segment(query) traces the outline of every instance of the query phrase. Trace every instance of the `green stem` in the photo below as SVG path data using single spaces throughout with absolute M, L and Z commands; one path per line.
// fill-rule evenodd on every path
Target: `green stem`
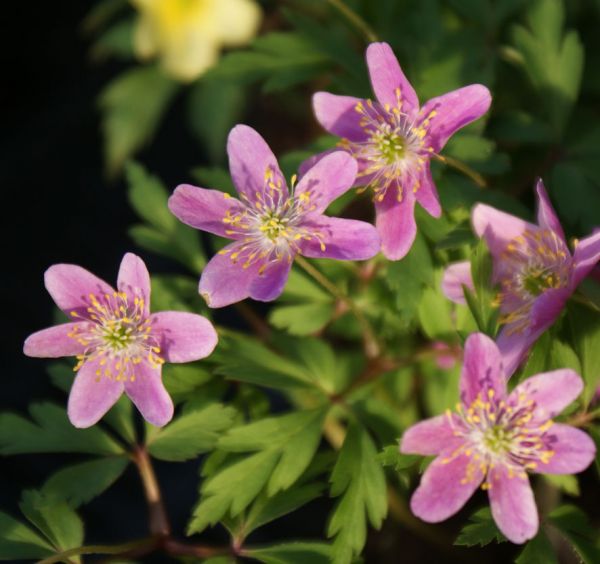
M 152 537 L 116 545 L 92 545 L 73 548 L 62 552 L 42 560 L 37 564 L 51 564 L 65 561 L 72 556 L 87 554 L 121 554 L 142 548 L 150 548 L 157 545 L 157 539 Z
M 365 38 L 369 43 L 378 41 L 378 37 L 372 28 L 355 12 L 350 8 L 341 0 L 327 0 L 329 4 L 339 11 Z
M 345 304 L 354 315 L 361 326 L 366 354 L 369 359 L 377 358 L 380 353 L 380 347 L 370 324 L 359 307 L 355 303 L 355 302 L 328 279 L 316 268 L 301 256 L 297 256 L 295 260 L 298 265 L 341 302 Z
M 483 176 L 461 161 L 452 157 L 433 154 L 433 157 L 448 166 L 454 168 L 468 177 L 481 188 L 487 188 L 487 183 Z

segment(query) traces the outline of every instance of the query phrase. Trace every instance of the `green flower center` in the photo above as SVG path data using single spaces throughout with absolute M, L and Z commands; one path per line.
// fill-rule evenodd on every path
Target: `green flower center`
M 380 129 L 373 135 L 373 140 L 382 159 L 389 165 L 393 164 L 404 157 L 406 152 L 406 139 L 395 131 L 388 127 Z
M 507 432 L 505 426 L 495 425 L 486 430 L 484 434 L 483 441 L 485 447 L 495 454 L 500 454 L 510 450 L 511 438 Z
M 523 280 L 523 288 L 530 294 L 537 297 L 549 289 L 561 287 L 562 282 L 555 272 L 547 270 L 534 270 L 527 273 Z
M 289 235 L 288 226 L 288 219 L 280 217 L 273 212 L 269 212 L 263 216 L 260 229 L 270 241 L 275 242 L 281 237 L 286 237 Z
M 105 321 L 105 325 L 103 328 L 103 334 L 102 336 L 106 344 L 113 350 L 121 350 L 125 349 L 134 342 L 136 325 L 128 318 L 124 317 Z

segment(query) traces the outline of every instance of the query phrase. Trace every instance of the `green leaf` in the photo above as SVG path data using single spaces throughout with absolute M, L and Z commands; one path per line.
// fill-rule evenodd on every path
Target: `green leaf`
M 198 454 L 212 450 L 215 446 L 221 434 L 230 427 L 233 423 L 236 412 L 233 408 L 224 406 L 220 404 L 213 404 L 201 410 L 184 414 L 166 426 L 154 432 L 147 446 L 151 455 L 158 459 L 170 461 L 180 461 L 195 458 Z
M 331 496 L 342 496 L 331 516 L 327 531 L 328 537 L 336 536 L 332 550 L 335 564 L 350 563 L 355 555 L 360 553 L 366 541 L 367 519 L 375 529 L 380 527 L 387 513 L 387 495 L 385 477 L 383 470 L 377 459 L 377 454 L 374 444 L 365 429 L 351 423 L 331 477 Z
M 310 542 L 290 542 L 288 543 L 259 548 L 245 548 L 244 555 L 255 559 L 266 564 L 328 564 L 331 560 L 331 550 L 330 546 L 324 543 Z
M 109 83 L 100 94 L 99 105 L 102 111 L 102 128 L 104 136 L 104 146 L 108 172 L 112 175 L 119 173 L 126 160 L 137 151 L 152 138 L 162 116 L 177 90 L 177 83 L 169 79 L 153 66 L 129 69 Z
M 504 542 L 507 540 L 497 527 L 493 519 L 490 509 L 486 507 L 473 513 L 469 519 L 469 524 L 465 525 L 459 534 L 454 544 L 458 546 L 465 546 L 470 547 L 478 545 L 482 547 L 487 545 L 494 541 L 498 543 Z
M 50 541 L 58 552 L 81 546 L 83 542 L 84 533 L 82 521 L 76 513 L 63 501 L 58 498 L 45 495 L 35 490 L 28 490 L 23 492 L 20 504 L 21 510 L 28 520 L 38 528 Z
M 378 454 L 378 460 L 383 467 L 393 467 L 394 470 L 399 471 L 409 468 L 423 457 L 416 455 L 408 455 L 400 453 L 398 443 L 384 448 L 383 451 Z
M 278 306 L 272 309 L 269 315 L 269 321 L 275 328 L 287 330 L 290 335 L 304 336 L 316 333 L 325 327 L 332 317 L 334 312 L 335 306 L 332 302 L 315 303 Z
M 97 459 L 69 466 L 54 473 L 45 483 L 42 488 L 42 493 L 50 497 L 55 497 L 66 501 L 71 507 L 75 508 L 86 503 L 106 490 L 122 475 L 128 464 L 128 459 L 124 457 L 112 457 L 108 458 Z
M 597 545 L 597 531 L 590 524 L 587 515 L 577 507 L 570 505 L 563 505 L 550 513 L 549 520 L 563 535 L 572 545 L 575 551 L 584 564 L 597 564 L 600 560 L 600 549 Z
M 97 61 L 102 61 L 112 57 L 123 60 L 130 60 L 134 57 L 133 46 L 133 31 L 134 24 L 133 20 L 124 20 L 116 23 L 103 33 L 93 44 L 91 50 L 91 57 Z
M 219 440 L 219 448 L 231 452 L 266 451 L 278 453 L 278 462 L 269 480 L 267 491 L 269 495 L 273 495 L 279 491 L 289 488 L 304 472 L 312 460 L 320 442 L 322 425 L 327 409 L 322 408 L 313 410 L 293 412 L 287 415 L 271 417 L 231 430 Z
M 575 475 L 566 474 L 562 475 L 548 474 L 544 474 L 543 478 L 558 489 L 569 495 L 576 497 L 580 495 L 580 489 L 578 480 Z
M 97 426 L 86 429 L 77 429 L 68 421 L 66 411 L 62 408 L 50 403 L 38 403 L 30 405 L 30 412 L 33 422 L 19 415 L 5 412 L 0 414 L 0 455 L 53 452 L 76 452 L 105 455 L 118 454 L 123 453 L 123 448 L 108 435 Z
M 218 167 L 196 167 L 191 172 L 192 175 L 203 187 L 223 191 L 235 197 L 238 196 L 237 191 L 234 186 L 229 173 L 226 169 Z
M 418 316 L 419 322 L 423 331 L 428 338 L 433 340 L 446 339 L 455 335 L 455 331 L 452 318 L 451 304 L 449 300 L 443 295 L 439 289 L 425 288 L 418 306 Z
M 577 351 L 581 364 L 581 374 L 585 383 L 585 388 L 583 393 L 583 397 L 586 404 L 590 402 L 600 384 L 600 316 L 591 311 L 587 308 L 579 304 L 570 303 L 568 310 L 569 317 L 573 338 L 573 342 Z
M 546 535 L 541 528 L 537 535 L 532 540 L 528 542 L 523 550 L 515 560 L 515 564 L 559 564 L 552 546 Z
M 189 394 L 193 392 L 198 388 L 212 379 L 212 374 L 197 363 L 192 363 L 188 364 L 168 364 L 163 367 L 163 382 L 169 394 L 175 402 L 183 401 L 189 398 Z
M 21 559 L 42 559 L 54 553 L 54 550 L 50 544 L 30 528 L 8 515 L 0 511 L 0 560 L 6 560 L 13 561 Z

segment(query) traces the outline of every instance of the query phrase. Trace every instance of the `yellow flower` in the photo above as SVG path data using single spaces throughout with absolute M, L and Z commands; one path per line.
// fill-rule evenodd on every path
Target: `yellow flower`
M 162 66 L 168 74 L 182 81 L 192 81 L 203 73 L 217 61 L 221 47 L 239 46 L 248 43 L 257 32 L 262 16 L 259 6 L 252 0 L 131 0 L 140 14 L 135 32 L 134 43 L 136 53 L 142 60 L 158 56 Z

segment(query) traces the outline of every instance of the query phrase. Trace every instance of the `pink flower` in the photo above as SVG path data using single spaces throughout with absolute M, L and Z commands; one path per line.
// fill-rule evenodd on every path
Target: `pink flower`
M 181 221 L 193 227 L 234 240 L 207 263 L 201 277 L 199 291 L 211 307 L 222 307 L 250 297 L 262 301 L 271 301 L 280 295 L 287 280 L 294 257 L 298 254 L 313 258 L 324 257 L 349 260 L 369 259 L 380 251 L 380 240 L 375 228 L 366 222 L 328 217 L 323 214 L 329 203 L 348 190 L 353 184 L 357 169 L 356 161 L 342 150 L 328 155 L 306 172 L 290 194 L 275 157 L 263 138 L 249 126 L 238 125 L 230 133 L 227 145 L 231 175 L 240 197 L 239 201 L 223 192 L 186 185 L 178 186 L 169 201 L 169 208 Z
M 542 333 L 551 326 L 560 314 L 567 300 L 600 259 L 600 230 L 580 241 L 571 256 L 562 228 L 550 202 L 542 181 L 538 180 L 536 189 L 538 200 L 538 226 L 483 204 L 476 205 L 472 214 L 473 228 L 479 237 L 484 237 L 494 261 L 493 282 L 500 287 L 499 299 L 502 328 L 496 340 L 503 357 L 506 374 L 510 377 L 524 359 L 529 349 Z M 469 262 L 461 262 L 448 266 L 441 287 L 448 298 L 458 303 L 465 303 L 462 286 L 473 287 Z
M 482 333 L 469 335 L 465 345 L 465 355 L 460 384 L 460 402 L 455 413 L 450 412 L 418 423 L 407 430 L 402 439 L 400 449 L 403 453 L 437 456 L 424 473 L 420 484 L 410 501 L 413 514 L 428 522 L 441 522 L 459 511 L 480 485 L 488 492 L 493 517 L 502 533 L 514 543 L 522 543 L 535 536 L 538 529 L 538 515 L 527 471 L 549 474 L 570 474 L 583 471 L 595 459 L 595 445 L 588 435 L 574 427 L 553 422 L 552 418 L 578 397 L 583 388 L 582 380 L 573 370 L 564 369 L 532 376 L 508 394 L 500 352 L 494 342 Z
M 411 249 L 416 233 L 414 206 L 417 200 L 431 216 L 437 217 L 441 215 L 440 203 L 430 170 L 430 158 L 440 152 L 450 137 L 459 129 L 482 116 L 490 106 L 491 96 L 487 88 L 477 83 L 432 99 L 420 108 L 416 93 L 404 75 L 390 46 L 385 43 L 372 43 L 365 52 L 376 102 L 322 92 L 314 94 L 313 103 L 316 118 L 327 131 L 343 138 L 340 145 L 358 160 L 359 170 L 355 186 L 370 185 L 375 192 L 376 224 L 382 240 L 382 250 L 387 259 L 399 260 Z
M 124 391 L 149 423 L 159 426 L 165 425 L 173 417 L 173 403 L 162 383 L 161 373 L 163 362 L 187 362 L 207 357 L 217 344 L 217 334 L 211 323 L 204 317 L 192 313 L 168 311 L 149 314 L 150 278 L 144 262 L 134 254 L 127 253 L 121 262 L 116 290 L 88 271 L 76 265 L 60 264 L 50 267 L 45 274 L 45 286 L 55 302 L 74 321 L 36 332 L 27 338 L 24 345 L 24 353 L 29 356 L 54 358 L 66 356 L 76 356 L 78 360 L 76 367 L 77 374 L 69 395 L 68 416 L 74 426 L 84 428 L 95 424 L 115 403 Z

